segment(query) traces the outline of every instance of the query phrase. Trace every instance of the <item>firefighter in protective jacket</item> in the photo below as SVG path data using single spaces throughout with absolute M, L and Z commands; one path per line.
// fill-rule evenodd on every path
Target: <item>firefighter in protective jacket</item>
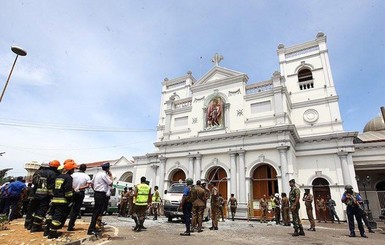
M 52 198 L 55 178 L 57 177 L 57 169 L 59 165 L 60 167 L 60 162 L 56 160 L 53 160 L 48 163 L 42 163 L 40 169 L 36 171 L 34 175 L 32 180 L 33 186 L 32 193 L 32 197 L 28 205 L 26 218 L 25 221 L 25 227 L 32 232 L 38 232 L 42 231 L 42 224 L 48 209 L 49 209 L 49 205 Z
M 51 223 L 49 226 L 49 232 L 48 237 L 49 239 L 61 237 L 61 233 L 57 232 L 57 230 L 62 228 L 64 224 L 65 220 L 69 213 L 71 208 L 73 197 L 73 187 L 72 189 L 73 180 L 71 176 L 74 172 L 77 165 L 73 160 L 66 160 L 64 163 L 64 168 L 63 173 L 58 176 L 55 181 L 55 185 L 54 187 L 52 203 L 53 207 L 53 214 Z

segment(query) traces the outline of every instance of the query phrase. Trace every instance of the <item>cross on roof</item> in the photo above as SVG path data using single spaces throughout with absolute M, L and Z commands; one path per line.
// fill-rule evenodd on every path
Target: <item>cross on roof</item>
M 214 65 L 217 66 L 218 66 L 220 62 L 224 59 L 223 56 L 217 53 L 216 53 L 212 59 L 211 61 L 216 64 Z

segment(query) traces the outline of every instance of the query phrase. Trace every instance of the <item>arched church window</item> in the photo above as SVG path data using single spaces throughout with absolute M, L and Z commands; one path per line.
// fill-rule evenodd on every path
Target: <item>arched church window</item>
M 313 180 L 312 185 L 315 186 L 329 186 L 329 183 L 326 179 L 322 178 L 317 178 Z
M 298 73 L 298 78 L 300 90 L 304 90 L 309 89 L 314 87 L 313 78 L 311 70 L 307 68 L 303 69 L 301 69 Z
M 385 191 L 385 181 L 382 181 L 378 183 L 376 185 L 376 191 Z

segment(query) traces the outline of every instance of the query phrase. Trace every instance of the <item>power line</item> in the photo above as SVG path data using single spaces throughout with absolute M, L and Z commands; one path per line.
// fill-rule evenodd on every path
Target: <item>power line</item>
M 22 151 L 26 151 L 33 150 L 37 151 L 42 150 L 50 151 L 73 150 L 95 150 L 113 148 L 124 148 L 128 147 L 132 145 L 136 145 L 142 143 L 153 142 L 149 140 L 147 140 L 143 141 L 132 142 L 129 144 L 120 145 L 106 146 L 95 147 L 75 148 L 50 148 L 32 147 L 14 146 L 8 145 L 4 145 L 0 144 L 0 146 L 4 147 L 11 148 Z
M 41 128 L 55 130 L 78 131 L 102 132 L 122 132 L 120 133 L 129 132 L 154 132 L 157 130 L 155 129 L 135 129 L 113 128 L 109 128 L 95 127 L 84 125 L 66 125 L 54 124 L 38 122 L 14 121 L 4 121 L 4 119 L 0 119 L 0 125 L 7 126 L 17 127 L 34 128 Z

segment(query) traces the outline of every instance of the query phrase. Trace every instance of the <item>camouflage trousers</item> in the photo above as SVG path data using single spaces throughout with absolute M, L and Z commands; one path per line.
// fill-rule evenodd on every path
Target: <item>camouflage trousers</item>
M 302 225 L 301 221 L 299 217 L 299 207 L 298 205 L 295 209 L 291 209 L 292 213 L 292 218 L 293 228 L 296 230 L 301 227 L 302 227 Z

